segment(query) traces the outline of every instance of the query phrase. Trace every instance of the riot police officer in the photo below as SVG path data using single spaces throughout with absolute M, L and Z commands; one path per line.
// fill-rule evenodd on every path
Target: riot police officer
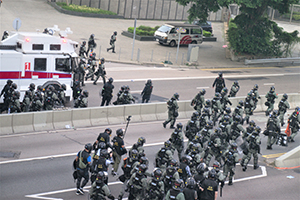
M 106 150 L 109 146 L 112 150 L 112 145 L 110 143 L 110 139 L 112 131 L 111 128 L 106 128 L 104 132 L 99 134 L 96 141 L 95 142 L 93 146 L 94 146 L 94 149 L 97 149 L 95 148 L 98 143 L 103 142 L 105 144 L 105 148 Z
M 170 163 L 166 169 L 163 173 L 163 180 L 165 188 L 165 193 L 171 189 L 175 182 L 175 180 L 179 179 L 180 177 L 178 171 L 178 164 L 176 160 L 174 159 L 173 158 L 170 162 Z
M 212 86 L 214 88 L 216 85 L 215 92 L 216 94 L 217 92 L 220 93 L 225 86 L 226 88 L 225 83 L 223 76 L 223 73 L 221 72 L 218 73 L 219 77 L 216 78 Z
M 84 58 L 88 56 L 87 53 L 85 45 L 86 45 L 86 41 L 83 41 L 81 47 L 80 45 L 79 56 L 82 58 Z
M 260 100 L 261 98 L 258 92 L 258 84 L 255 84 L 252 90 L 253 94 L 252 93 L 254 104 L 253 112 L 256 108 L 256 106 L 259 98 Z
M 89 39 L 88 42 L 88 47 L 87 54 L 89 54 L 90 49 L 91 51 L 92 53 L 94 48 L 95 49 L 97 45 L 94 38 L 95 35 L 93 34 L 91 34 Z
M 155 168 L 153 172 L 153 176 L 151 180 L 148 183 L 145 199 L 148 200 L 163 200 L 165 188 L 164 190 L 164 183 L 162 180 L 162 172 L 159 168 Z
M 173 187 L 167 192 L 165 199 L 168 200 L 185 200 L 185 197 L 182 191 L 184 183 L 182 179 L 177 179 L 174 183 Z
M 238 81 L 234 81 L 234 82 L 230 90 L 230 92 L 228 96 L 229 97 L 235 97 L 240 88 Z
M 274 107 L 275 99 L 279 98 L 278 97 L 276 93 L 275 92 L 275 88 L 273 85 L 270 89 L 270 91 L 266 94 L 265 98 L 266 96 L 267 101 L 265 103 L 266 107 L 267 105 L 268 107 L 266 111 L 266 116 L 268 116 L 273 109 Z
M 139 170 L 132 175 L 128 183 L 129 192 L 129 196 L 128 199 L 131 200 L 142 200 L 146 197 L 145 196 L 147 185 L 147 177 L 145 174 L 145 173 L 148 168 L 145 164 L 141 164 L 139 167 Z
M 189 155 L 186 155 L 182 156 L 179 166 L 178 171 L 180 178 L 185 181 L 187 178 L 192 176 L 190 168 L 190 163 L 192 159 Z
M 206 90 L 204 89 L 202 89 L 194 98 L 191 102 L 191 106 L 193 106 L 193 107 L 199 114 L 200 115 L 201 115 L 201 111 L 205 103 L 204 95 L 206 94 Z
M 232 185 L 233 184 L 232 180 L 235 173 L 235 167 L 237 162 L 238 164 L 239 158 L 237 151 L 237 145 L 236 143 L 232 143 L 230 148 L 225 154 L 225 160 L 224 167 L 223 172 L 224 170 L 224 176 L 228 177 L 228 172 L 229 174 L 229 181 L 228 185 Z
M 172 144 L 173 149 L 176 149 L 178 153 L 178 157 L 180 161 L 181 158 L 181 155 L 184 148 L 184 146 L 183 135 L 181 131 L 179 131 L 176 127 L 175 129 L 172 133 L 170 139 L 170 140 Z
M 101 58 L 99 64 L 98 69 L 95 74 L 96 76 L 96 78 L 93 83 L 95 85 L 97 85 L 97 82 L 100 76 L 101 76 L 103 81 L 103 86 L 106 82 L 106 78 L 105 77 L 106 73 L 104 63 L 105 63 L 105 59 L 103 58 Z
M 245 117 L 243 120 L 243 123 L 245 120 L 247 124 L 249 124 L 250 116 L 251 115 L 253 115 L 254 106 L 254 102 L 252 97 L 252 93 L 250 91 L 247 95 L 246 99 L 245 97 L 244 106 L 244 112 L 246 116 Z
M 112 83 L 113 83 L 113 78 L 110 77 L 108 80 L 108 82 L 104 84 L 104 85 L 101 92 L 102 98 L 101 106 L 104 106 L 104 103 L 107 107 L 109 105 L 111 100 L 113 96 L 113 92 L 114 86 Z
M 216 91 L 215 96 L 212 100 L 211 103 L 212 101 L 212 107 L 213 117 L 212 115 L 213 124 L 215 125 L 218 120 L 218 119 L 223 112 L 223 109 L 221 105 L 220 97 L 220 93 L 218 91 L 217 93 Z
M 59 100 L 58 99 L 58 98 L 55 92 L 55 90 L 53 86 L 51 85 L 50 84 L 46 90 L 44 97 L 44 104 L 45 110 L 53 110 L 54 103 Z
M 115 133 L 118 135 L 114 137 L 112 141 L 113 145 L 113 154 L 114 164 L 111 172 L 113 176 L 117 175 L 118 168 L 121 161 L 121 156 L 127 153 L 127 151 L 125 147 L 123 138 L 124 133 L 123 129 L 119 129 L 115 131 L 117 132 Z
M 67 89 L 65 84 L 62 84 L 57 92 L 58 92 L 58 98 L 62 106 L 65 106 L 66 98 L 65 97 L 65 93 L 66 89 Z
M 84 79 L 85 74 L 86 62 L 85 58 L 81 58 L 79 64 L 78 68 L 76 69 L 76 73 L 77 73 L 79 77 L 78 79 L 82 86 L 85 86 L 84 81 L 85 77 Z
M 129 86 L 126 86 L 123 93 L 119 96 L 119 103 L 122 104 L 128 104 L 135 103 L 135 99 L 134 98 L 130 93 L 130 91 L 129 93 L 130 89 Z
M 186 182 L 186 188 L 183 189 L 183 193 L 185 197 L 185 199 L 192 200 L 197 200 L 198 198 L 197 192 L 196 189 L 197 187 L 195 179 L 193 177 L 189 177 Z
M 168 119 L 163 123 L 163 127 L 166 128 L 166 126 L 169 122 L 171 123 L 170 128 L 173 129 L 175 128 L 174 125 L 176 121 L 176 119 L 178 116 L 178 112 L 179 106 L 178 108 L 177 100 L 179 100 L 179 95 L 180 94 L 176 93 L 170 98 L 172 99 L 169 99 L 167 103 L 168 107 Z
M 110 43 L 111 47 L 109 48 L 107 48 L 107 52 L 110 50 L 112 50 L 112 53 L 116 53 L 115 50 L 115 44 L 117 37 L 116 39 L 117 33 L 117 31 L 114 31 L 113 35 L 111 35 Z
M 300 108 L 298 107 L 296 107 L 294 112 L 291 115 L 288 120 L 289 125 L 290 123 L 291 133 L 291 137 L 290 135 L 289 140 L 290 142 L 294 142 L 294 139 L 297 134 L 299 130 L 300 116 L 299 111 L 300 113 Z
M 2 108 L 1 109 L 0 113 L 1 113 L 6 110 L 8 110 L 11 105 L 13 98 L 13 93 L 17 88 L 17 84 L 12 82 L 11 80 L 7 80 L 7 84 L 4 87 L 2 91 L 0 96 L 2 96 L 3 93 L 4 95 L 4 104 Z
M 268 150 L 272 150 L 272 146 L 276 141 L 277 137 L 280 132 L 280 123 L 277 117 L 278 111 L 276 110 L 274 110 L 271 116 L 268 118 L 266 130 L 264 133 L 267 133 L 268 138 L 267 143 L 267 148 Z
M 85 81 L 87 81 L 87 79 L 91 78 L 91 81 L 94 81 L 94 73 L 96 66 L 97 68 L 96 53 L 94 53 L 90 54 L 90 55 L 87 66 L 88 72 L 88 73 L 85 78 Z
M 80 86 L 80 82 L 79 81 L 75 81 L 72 87 L 72 89 L 73 93 L 72 93 L 74 101 L 81 95 L 82 89 Z
M 107 173 L 101 171 L 99 172 L 98 172 L 96 181 L 93 182 L 91 187 L 89 191 L 90 199 L 90 200 L 107 199 L 104 197 L 107 197 L 112 200 L 114 200 L 115 199 L 113 195 L 111 193 L 107 185 L 107 183 L 105 183 L 107 179 Z
M 75 101 L 74 107 L 77 108 L 81 108 L 88 107 L 88 100 L 89 92 L 86 90 L 85 89 L 82 93 Z
M 228 97 L 227 92 L 228 94 L 228 89 L 225 87 L 224 87 L 221 92 L 220 95 L 220 100 L 221 106 L 223 109 L 224 111 L 227 107 L 227 103 L 228 104 L 231 106 L 232 104 Z
M 171 143 L 168 139 L 165 143 L 164 141 L 164 147 L 161 148 L 156 155 L 155 159 L 156 165 L 156 167 L 158 167 L 164 171 L 168 165 L 168 164 L 173 158 L 173 153 L 171 149 Z
M 91 183 L 93 183 L 96 179 L 96 175 L 101 171 L 107 173 L 108 169 L 108 166 L 111 164 L 113 164 L 113 161 L 109 158 L 111 158 L 110 155 L 106 149 L 102 149 L 100 152 L 100 156 L 98 159 L 98 156 L 94 157 L 95 158 L 92 164 L 90 171 L 92 172 L 91 179 Z M 104 182 L 107 184 L 108 183 L 108 179 L 107 178 Z
M 279 119 L 282 127 L 285 123 L 284 122 L 284 114 L 286 113 L 287 109 L 291 108 L 290 107 L 290 106 L 287 100 L 288 99 L 288 95 L 287 94 L 283 94 L 283 96 L 281 100 L 278 105 L 279 117 Z

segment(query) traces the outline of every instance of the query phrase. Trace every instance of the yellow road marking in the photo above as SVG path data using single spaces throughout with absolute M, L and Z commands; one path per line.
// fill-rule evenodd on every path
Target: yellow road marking
M 281 156 L 285 154 L 286 153 L 279 153 L 275 154 L 264 155 L 261 157 L 268 158 L 276 158 Z

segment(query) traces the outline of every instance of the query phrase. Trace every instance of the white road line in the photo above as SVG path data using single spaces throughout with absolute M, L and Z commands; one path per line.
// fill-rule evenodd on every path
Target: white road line
M 141 90 L 131 91 L 130 89 L 130 93 L 141 93 L 143 91 Z
M 25 197 L 30 198 L 40 199 L 53 200 L 64 200 L 60 198 L 42 197 L 46 195 L 51 195 L 56 194 L 63 193 L 67 192 L 76 191 L 76 188 L 71 188 L 69 189 L 65 189 L 61 190 L 53 191 L 42 193 L 29 195 L 25 195 Z M 262 174 L 260 175 L 256 175 L 254 176 L 237 179 L 233 179 L 233 182 L 240 182 L 254 179 L 266 177 L 267 175 L 266 167 L 264 166 L 260 166 L 260 167 Z M 107 184 L 109 185 L 112 185 L 123 184 L 122 182 L 118 181 L 117 182 L 113 182 Z M 88 189 L 92 186 L 89 186 L 85 187 L 84 191 L 88 192 Z M 123 200 L 127 200 L 127 198 L 123 198 Z M 254 166 L 251 164 L 247 165 L 250 166 Z M 228 181 L 224 182 L 227 183 L 228 183 Z M 239 165 L 238 163 L 237 165 Z
M 207 89 L 211 87 L 209 87 L 196 87 L 196 89 Z
M 271 85 L 275 85 L 275 83 L 265 83 L 263 84 L 267 86 Z

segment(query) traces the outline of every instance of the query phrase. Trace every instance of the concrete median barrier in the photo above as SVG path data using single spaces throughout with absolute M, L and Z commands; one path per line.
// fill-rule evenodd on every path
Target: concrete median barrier
M 53 111 L 53 123 L 54 129 L 59 129 L 72 128 L 72 110 L 65 110 L 63 111 Z
M 297 147 L 283 155 L 279 157 L 275 160 L 275 166 L 279 168 L 284 168 L 289 167 L 287 168 L 300 166 L 300 146 Z
M 94 126 L 98 126 L 105 125 L 109 124 L 107 116 L 108 110 L 107 112 L 108 108 L 109 107 L 98 107 L 91 109 L 90 119 L 91 121 L 91 125 Z
M 141 122 L 141 118 L 140 114 L 141 106 L 143 105 L 139 104 L 131 104 L 133 105 L 128 105 L 124 106 L 124 118 L 125 122 L 128 116 L 132 116 L 131 118 L 131 122 Z
M 91 108 L 83 108 L 81 109 L 73 109 L 72 112 L 72 121 L 73 127 L 87 127 L 91 126 L 91 123 L 90 118 L 91 118 L 90 114 L 91 112 Z
M 167 105 L 164 101 L 164 103 L 158 103 L 157 102 L 155 111 L 157 120 L 166 120 L 168 117 L 168 112 Z
M 53 111 L 47 111 L 43 112 L 34 112 L 33 115 L 33 126 L 35 131 L 47 131 L 52 130 L 54 129 L 53 124 Z
M 107 114 L 108 123 L 111 124 L 118 124 L 125 123 L 124 108 L 124 106 L 120 105 L 116 106 L 108 107 Z
M 0 135 L 4 135 L 13 133 L 12 122 L 12 115 L 10 114 L 2 114 L 4 115 L 0 115 Z
M 156 108 L 156 104 L 152 103 L 146 103 L 148 104 L 143 104 L 140 109 L 141 109 L 140 111 L 141 121 L 153 121 L 157 120 L 155 112 Z
M 177 102 L 178 104 L 178 108 L 179 106 L 178 112 L 179 116 L 178 114 L 178 119 L 186 119 L 184 118 L 190 117 L 190 115 L 188 116 L 186 114 L 186 105 L 184 104 L 189 103 L 191 102 L 189 101 L 179 101 Z
M 12 121 L 13 132 L 15 133 L 32 132 L 34 131 L 33 124 L 33 113 L 19 113 L 17 114 L 13 114 Z

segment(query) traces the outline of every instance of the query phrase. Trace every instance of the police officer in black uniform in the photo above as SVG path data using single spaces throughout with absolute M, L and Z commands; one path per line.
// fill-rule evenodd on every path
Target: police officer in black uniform
M 224 78 L 221 76 L 223 76 L 222 72 L 219 72 L 219 77 L 216 78 L 214 82 L 212 87 L 214 88 L 216 85 L 215 92 L 215 93 L 219 92 L 220 93 L 225 86 L 226 88 Z
M 104 106 L 104 103 L 107 107 L 109 105 L 111 100 L 113 96 L 113 92 L 114 86 L 112 83 L 113 83 L 113 78 L 109 78 L 107 83 L 105 83 L 103 87 L 101 92 L 102 98 L 101 106 Z
M 112 172 L 111 172 L 113 176 L 117 175 L 118 168 L 121 161 L 121 156 L 127 153 L 127 151 L 124 145 L 124 141 L 122 137 L 123 137 L 124 133 L 125 132 L 121 129 L 118 129 L 116 132 L 117 136 L 114 137 L 112 141 L 113 143 L 113 155 L 114 163 L 113 167 Z
M 190 200 L 197 200 L 198 198 L 198 197 L 196 189 L 196 182 L 194 178 L 193 177 L 189 177 L 186 182 L 186 188 L 183 189 L 183 193 L 185 197 L 185 199 Z
M 103 142 L 105 144 L 105 148 L 106 150 L 109 146 L 112 150 L 112 146 L 110 142 L 110 139 L 112 131 L 110 128 L 106 128 L 104 132 L 99 134 L 96 141 L 95 142 L 93 146 L 94 146 L 94 150 L 98 143 L 99 144 L 101 142 Z
M 150 99 L 153 88 L 151 79 L 147 80 L 147 81 L 143 90 L 141 93 L 142 97 L 142 103 L 148 103 L 148 102 Z

